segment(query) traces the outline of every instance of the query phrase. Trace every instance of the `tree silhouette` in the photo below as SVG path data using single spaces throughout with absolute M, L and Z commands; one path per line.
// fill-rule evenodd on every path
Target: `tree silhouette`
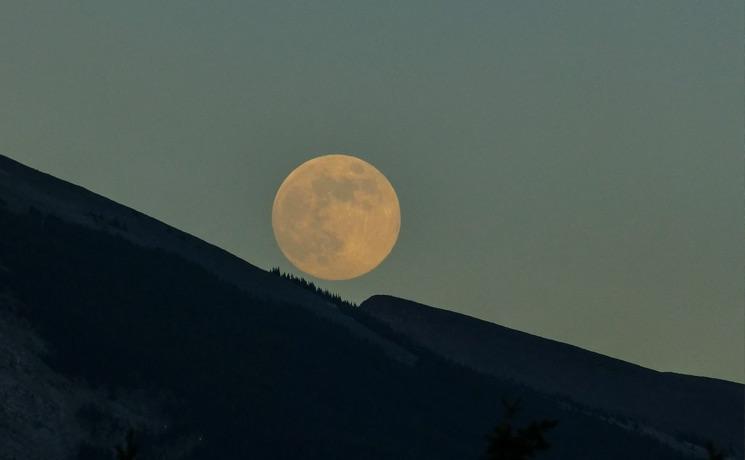
M 115 448 L 116 454 L 116 460 L 135 460 L 139 449 L 135 441 L 135 435 L 134 430 L 129 430 L 126 436 L 125 442 L 124 446 L 118 446 Z
M 504 412 L 503 419 L 488 437 L 488 445 L 486 455 L 487 460 L 524 460 L 532 458 L 539 452 L 549 449 L 550 445 L 545 438 L 545 433 L 558 425 L 558 421 L 548 419 L 531 422 L 523 428 L 516 428 L 513 423 L 516 416 L 520 409 L 520 402 L 503 400 Z
M 290 281 L 303 288 L 324 297 L 332 303 L 342 308 L 354 308 L 358 305 L 343 299 L 340 295 L 331 292 L 318 286 L 314 283 L 303 278 L 289 273 L 283 273 L 278 266 L 270 269 L 270 273 Z
M 724 460 L 727 458 L 725 452 L 719 448 L 712 442 L 708 441 L 705 446 L 708 456 L 708 460 Z

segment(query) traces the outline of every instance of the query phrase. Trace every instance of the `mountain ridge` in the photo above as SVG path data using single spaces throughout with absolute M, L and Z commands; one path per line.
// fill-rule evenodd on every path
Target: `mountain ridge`
M 658 371 L 550 339 L 522 332 L 493 323 L 451 311 L 392 296 L 375 295 L 361 303 L 360 308 L 421 345 L 451 360 L 492 376 L 519 381 L 539 391 L 569 398 L 579 403 L 608 411 L 613 414 L 644 420 L 670 434 L 702 431 L 709 437 L 726 440 L 736 446 L 741 437 L 745 423 L 742 408 L 745 404 L 742 384 L 719 379 Z M 742 456 L 742 446 L 736 449 Z
M 637 363 L 613 356 L 559 340 L 541 336 L 533 333 L 513 328 L 481 318 L 458 312 L 453 309 L 435 306 L 419 302 L 415 300 L 390 294 L 373 294 L 360 303 L 359 307 L 367 306 L 368 308 L 382 299 L 390 299 L 406 303 L 412 303 L 429 310 L 454 314 L 463 317 L 467 317 L 474 321 L 516 332 L 522 335 L 538 338 L 538 339 L 585 352 L 649 371 L 662 374 L 722 382 L 729 384 L 742 385 L 744 383 L 716 377 L 702 375 L 688 374 L 680 372 L 660 370 L 647 367 Z
M 61 379 L 71 386 L 82 378 L 95 384 L 101 391 L 78 385 L 69 394 L 83 395 L 92 401 L 74 417 L 80 422 L 79 440 L 91 440 L 96 420 L 118 427 L 121 410 L 165 420 L 179 428 L 148 428 L 152 444 L 175 451 L 174 442 L 191 446 L 170 458 L 295 458 L 300 448 L 306 458 L 325 459 L 351 455 L 359 459 L 474 458 L 484 437 L 498 416 L 499 397 L 525 397 L 527 417 L 555 417 L 561 421 L 548 459 L 662 460 L 700 457 L 698 440 L 685 452 L 635 428 L 553 397 L 552 391 L 539 392 L 508 373 L 449 364 L 451 357 L 410 331 L 400 335 L 401 322 L 387 321 L 380 308 L 370 306 L 380 301 L 405 302 L 381 295 L 357 308 L 340 309 L 322 297 L 169 226 L 98 195 L 0 156 L 0 230 L 13 237 L 0 239 L 0 290 L 19 300 L 17 309 L 0 296 L 0 307 L 33 325 L 34 340 L 43 341 L 51 352 L 34 358 L 49 380 Z M 509 347 L 513 356 L 522 356 L 536 339 L 562 349 L 576 347 L 469 318 L 467 324 L 512 331 L 507 336 L 517 338 Z M 33 423 L 28 423 L 22 436 L 7 429 L 13 419 L 0 410 L 0 445 L 31 446 L 36 438 Z M 0 349 L 16 357 L 28 352 L 24 344 L 2 335 Z M 15 366 L 0 363 L 0 383 L 26 381 Z M 126 400 L 110 400 L 112 390 L 143 395 L 143 411 Z M 425 305 L 424 326 L 448 311 Z M 54 415 L 45 408 L 29 408 L 39 421 Z M 10 394 L 21 408 L 28 400 L 14 388 Z M 55 438 L 60 449 L 74 449 L 70 440 Z M 35 396 L 55 402 L 49 391 Z M 451 341 L 461 336 L 447 333 L 440 336 Z M 60 407 L 76 407 L 72 401 L 60 401 Z M 155 395 L 170 394 L 164 403 Z M 581 435 L 583 444 L 571 441 Z
M 338 322 L 382 347 L 390 354 L 403 362 L 412 363 L 416 358 L 395 345 L 383 340 L 375 334 L 339 313 L 337 307 L 320 296 L 315 295 L 240 258 L 221 248 L 128 207 L 117 203 L 85 188 L 59 179 L 53 176 L 28 167 L 6 156 L 0 155 L 0 196 L 10 208 L 20 212 L 29 209 L 50 213 L 65 220 L 91 228 L 104 229 L 140 245 L 166 250 L 204 267 L 221 278 L 250 293 L 271 291 L 273 299 L 303 306 L 317 314 Z

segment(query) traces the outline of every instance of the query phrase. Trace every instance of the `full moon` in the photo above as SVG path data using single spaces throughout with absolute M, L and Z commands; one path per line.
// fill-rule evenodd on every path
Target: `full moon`
M 272 210 L 272 226 L 277 243 L 285 256 L 298 269 L 315 277 L 328 280 L 345 280 L 358 277 L 376 268 L 388 255 L 396 243 L 400 228 L 400 206 L 395 190 L 385 176 L 372 165 L 356 157 L 342 154 L 331 154 L 314 158 L 302 164 L 290 173 L 280 186 L 275 197 Z

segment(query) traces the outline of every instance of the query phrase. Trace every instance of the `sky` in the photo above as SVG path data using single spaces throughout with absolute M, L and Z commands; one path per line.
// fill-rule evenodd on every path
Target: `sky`
M 395 186 L 401 205 L 401 236 L 389 257 L 374 272 L 352 281 L 318 283 L 357 303 L 374 294 L 390 294 L 445 308 L 657 369 L 745 381 L 745 325 L 743 255 L 743 3 L 739 1 L 425 1 L 127 1 L 9 1 L 0 6 L 0 153 L 123 203 L 226 249 L 257 266 L 296 272 L 278 249 L 270 224 L 274 194 L 286 175 L 305 160 L 326 153 L 350 153 L 375 165 Z

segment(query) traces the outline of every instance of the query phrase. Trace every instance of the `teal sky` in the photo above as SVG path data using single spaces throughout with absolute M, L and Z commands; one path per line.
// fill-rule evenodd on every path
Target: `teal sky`
M 658 369 L 745 381 L 745 311 L 743 307 L 743 3 L 739 1 L 400 1 L 139 2 L 10 0 L 0 6 L 0 152 L 36 168 L 81 185 L 219 245 L 258 266 L 292 270 L 277 247 L 271 229 L 271 204 L 278 185 L 295 166 L 317 154 L 347 152 L 369 161 L 386 174 L 398 192 L 403 214 L 400 238 L 390 257 L 373 273 L 353 281 L 320 284 L 356 302 L 376 293 L 392 294 L 443 307 Z

